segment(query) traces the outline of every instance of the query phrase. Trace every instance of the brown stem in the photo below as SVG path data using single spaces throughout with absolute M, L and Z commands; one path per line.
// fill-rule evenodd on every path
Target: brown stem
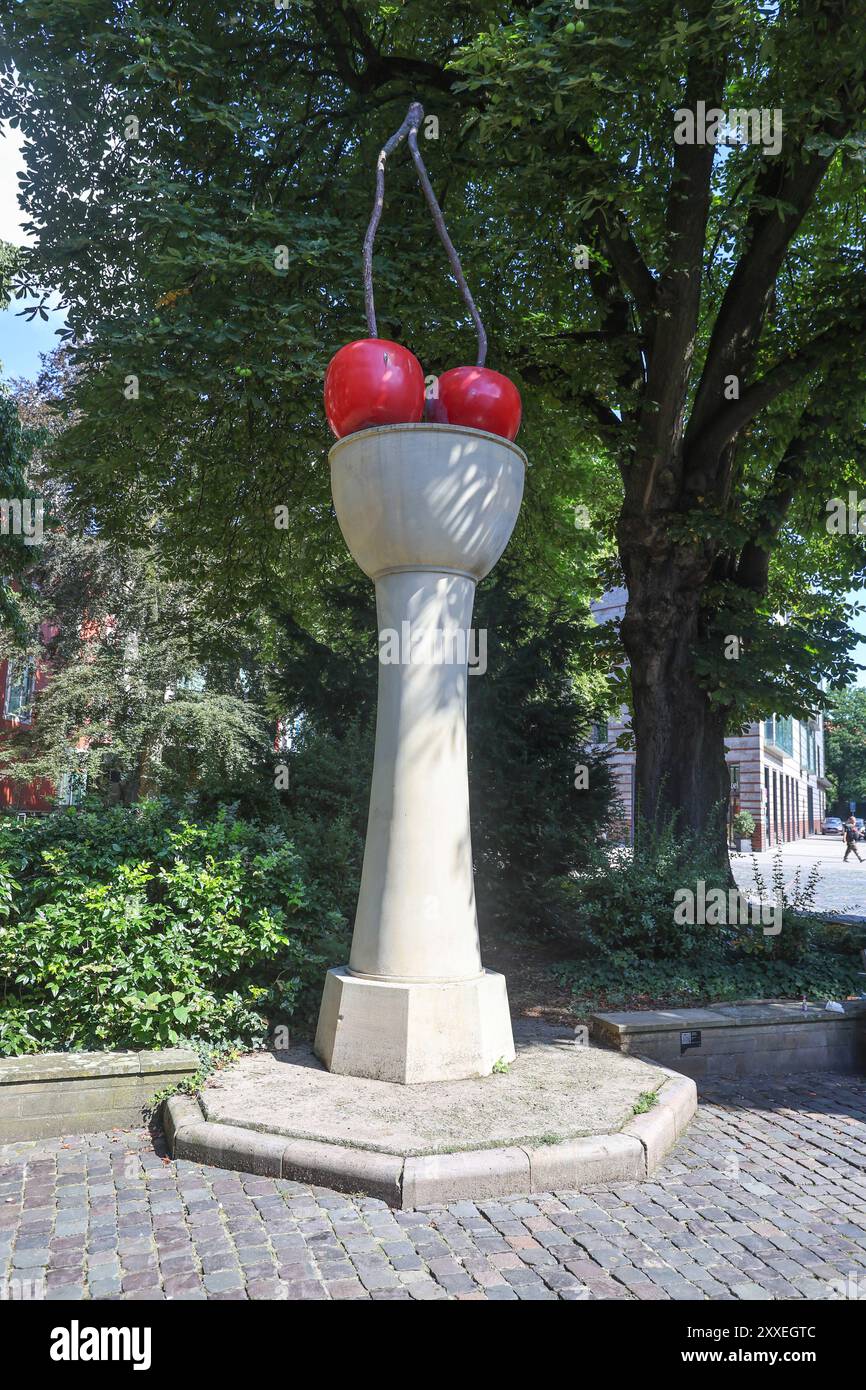
M 483 367 L 486 359 L 487 349 L 487 338 L 484 326 L 464 276 L 459 258 L 448 233 L 441 209 L 436 198 L 418 147 L 417 138 L 418 125 L 423 117 L 423 109 L 416 104 L 417 117 L 411 124 L 408 135 L 409 146 L 422 189 L 439 236 L 443 244 L 457 284 L 474 322 L 478 339 L 477 366 Z
M 442 212 L 432 187 L 418 147 L 417 132 L 424 115 L 423 106 L 413 101 L 401 126 L 390 138 L 380 152 L 377 163 L 375 200 L 363 247 L 363 270 L 367 326 L 371 337 L 377 337 L 377 330 L 372 279 L 372 261 L 373 245 L 383 209 L 385 165 L 387 158 L 407 134 L 409 145 L 416 171 L 436 229 L 443 244 L 461 295 L 468 308 L 474 322 L 478 339 L 477 365 L 481 367 L 485 363 L 487 351 L 487 335 L 482 321 L 464 276 L 459 258 L 448 233 Z
M 386 159 L 399 144 L 409 131 L 411 122 L 415 119 L 419 120 L 423 118 L 423 109 L 419 103 L 412 103 L 406 117 L 399 128 L 389 139 L 379 153 L 376 172 L 376 190 L 373 210 L 365 237 L 363 248 L 363 272 L 366 316 L 369 335 L 376 338 L 377 330 L 372 279 L 372 260 L 373 246 L 384 204 L 384 184 Z

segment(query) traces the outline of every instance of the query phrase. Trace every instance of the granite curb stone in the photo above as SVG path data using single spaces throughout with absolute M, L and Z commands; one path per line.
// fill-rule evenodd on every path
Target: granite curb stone
M 145 1111 L 156 1093 L 199 1070 L 198 1056 L 185 1047 L 160 1050 L 37 1054 L 0 1060 L 0 1143 L 39 1140 L 71 1132 L 92 1133 L 140 1125 Z
M 667 1069 L 653 1109 L 628 1121 L 619 1133 L 569 1140 L 558 1143 L 407 1156 L 259 1132 L 205 1119 L 200 1105 L 186 1096 L 170 1097 L 163 1106 L 163 1121 L 170 1151 L 175 1158 L 261 1175 L 311 1183 L 337 1191 L 367 1194 L 403 1211 L 439 1202 L 487 1200 L 513 1193 L 572 1189 L 598 1182 L 626 1182 L 649 1177 L 685 1130 L 698 1105 L 695 1082 Z

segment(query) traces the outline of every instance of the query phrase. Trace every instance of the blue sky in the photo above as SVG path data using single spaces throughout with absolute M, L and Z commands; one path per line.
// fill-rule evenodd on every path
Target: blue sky
M 2 366 L 4 379 L 11 377 L 34 377 L 40 368 L 40 353 L 50 352 L 57 344 L 55 329 L 60 326 L 59 315 L 55 322 L 44 323 L 37 317 L 32 323 L 15 316 L 22 306 L 13 300 L 13 306 L 0 313 L 0 362 Z
M 854 659 L 862 665 L 866 666 L 866 640 L 859 643 L 854 652 Z M 866 612 L 860 614 L 853 624 L 856 631 L 866 639 Z M 866 590 L 858 593 L 852 593 L 847 596 L 851 602 L 858 601 L 862 604 L 866 604 Z M 861 686 L 866 686 L 866 671 L 859 671 L 856 683 Z
M 52 314 L 47 324 L 37 316 L 31 321 L 18 316 L 24 302 L 14 300 L 9 309 L 0 312 L 0 363 L 4 379 L 20 376 L 34 377 L 40 367 L 40 354 L 50 351 L 57 344 L 56 329 L 62 326 L 61 314 Z M 17 203 L 17 173 L 22 167 L 19 132 L 0 122 L 0 130 L 6 138 L 0 139 L 0 239 L 20 245 L 26 242 Z M 855 651 L 855 659 L 866 667 L 866 610 L 855 622 L 855 628 L 864 638 Z M 848 595 L 852 602 L 856 597 L 866 607 L 866 590 L 857 595 Z M 858 684 L 866 685 L 866 669 L 859 674 Z
M 9 308 L 0 312 L 0 361 L 4 379 L 20 376 L 32 377 L 39 371 L 40 353 L 49 352 L 57 345 L 56 330 L 62 326 L 61 314 L 52 314 L 48 323 L 36 316 L 32 322 L 18 316 L 26 301 L 13 301 Z M 5 123 L 0 124 L 0 183 L 0 240 L 23 246 L 27 240 L 21 228 L 21 216 L 17 200 L 18 185 L 16 175 L 23 167 L 20 151 L 20 134 Z

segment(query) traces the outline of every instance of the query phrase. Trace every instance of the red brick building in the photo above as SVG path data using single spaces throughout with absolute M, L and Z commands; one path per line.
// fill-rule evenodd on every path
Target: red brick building
M 26 733 L 32 726 L 35 719 L 39 693 L 50 681 L 50 665 L 46 662 L 2 659 L 0 663 L 0 744 L 11 734 Z M 69 804 L 68 788 L 62 785 L 58 792 L 49 779 L 37 778 L 26 784 L 0 777 L 0 812 L 43 813 L 50 811 L 58 804 Z M 58 630 L 54 624 L 44 623 L 39 632 L 40 641 L 44 646 L 51 642 Z

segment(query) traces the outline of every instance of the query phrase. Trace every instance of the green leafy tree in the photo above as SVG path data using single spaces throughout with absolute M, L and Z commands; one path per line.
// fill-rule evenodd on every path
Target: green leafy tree
M 279 589 L 292 616 L 311 632 L 324 621 L 321 584 L 351 573 L 329 505 L 319 391 L 325 363 L 338 344 L 364 334 L 358 264 L 377 151 L 417 96 L 438 122 L 424 151 L 490 334 L 491 364 L 522 381 L 527 408 L 523 439 L 533 465 L 513 554 L 552 612 L 561 600 L 586 603 L 584 538 L 572 525 L 574 503 L 587 504 L 601 536 L 614 532 L 629 599 L 621 636 L 630 665 L 640 805 L 649 821 L 675 810 L 725 858 L 718 806 L 728 796 L 723 734 L 758 713 L 807 714 L 823 701 L 822 682 L 848 684 L 852 671 L 844 593 L 864 577 L 863 533 L 828 534 L 826 504 L 861 483 L 866 279 L 862 255 L 866 0 L 783 0 L 769 9 L 752 0 L 596 0 L 584 13 L 561 0 L 525 5 L 408 0 L 404 5 L 296 0 L 285 9 L 133 0 L 32 0 L 12 13 L 0 101 L 25 132 L 25 203 L 37 234 L 19 290 L 61 294 L 77 359 L 89 367 L 74 395 L 80 422 L 63 437 L 62 468 L 80 485 L 79 504 L 120 535 L 134 530 L 142 513 L 160 515 L 159 544 L 172 563 L 206 583 L 226 614 L 242 612 Z M 414 348 L 430 372 L 467 360 L 469 330 L 407 161 L 393 160 L 376 260 L 381 332 Z M 686 128 L 700 111 L 744 112 L 746 137 L 721 146 Z
M 826 717 L 826 770 L 836 781 L 839 799 L 845 803 L 866 801 L 866 688 L 853 687 L 835 694 L 832 706 Z
M 0 622 L 14 629 L 19 637 L 24 634 L 18 594 L 28 568 L 33 562 L 35 533 L 28 537 L 16 521 L 15 513 L 10 504 L 20 506 L 30 502 L 30 530 L 33 531 L 33 504 L 35 500 L 26 475 L 36 441 L 35 433 L 22 427 L 15 401 L 6 389 L 0 389 Z M 18 263 L 18 249 L 0 241 L 0 309 L 7 309 L 10 298 L 10 285 Z
M 196 794 L 206 803 L 242 796 L 265 802 L 273 788 L 272 726 L 264 714 L 254 669 L 244 669 L 242 652 L 230 649 L 203 610 L 178 581 L 167 581 L 159 574 L 152 551 L 122 547 L 96 537 L 71 535 L 59 528 L 46 537 L 30 596 L 23 604 L 30 640 L 22 646 L 11 635 L 0 646 L 2 654 L 42 666 L 49 679 L 36 696 L 33 724 L 7 736 L 0 749 L 0 773 L 12 782 L 25 783 L 44 776 L 56 786 L 72 777 L 74 792 L 89 791 L 128 805 L 145 793 Z

